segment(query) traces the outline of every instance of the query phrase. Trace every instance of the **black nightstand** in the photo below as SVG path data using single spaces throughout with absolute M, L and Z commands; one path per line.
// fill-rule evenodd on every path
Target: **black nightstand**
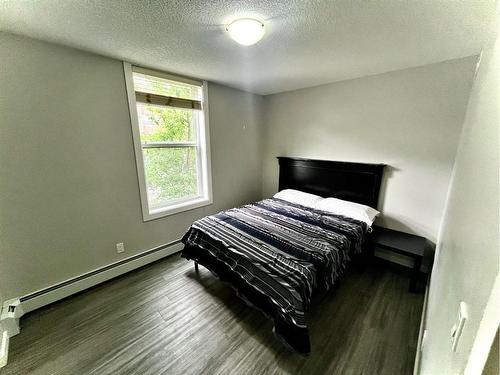
M 427 239 L 423 237 L 394 230 L 377 226 L 373 226 L 373 232 L 369 238 L 369 242 L 373 248 L 377 247 L 385 249 L 407 256 L 414 258 L 414 264 L 409 287 L 410 292 L 417 292 L 417 283 L 419 276 L 423 257 L 425 251 L 429 245 Z

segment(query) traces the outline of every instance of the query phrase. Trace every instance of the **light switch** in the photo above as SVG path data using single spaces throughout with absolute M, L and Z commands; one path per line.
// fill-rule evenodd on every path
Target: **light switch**
M 452 352 L 456 352 L 458 345 L 459 340 L 461 336 L 466 322 L 468 318 L 468 308 L 465 302 L 461 301 L 459 305 L 458 315 L 457 318 L 457 322 L 453 326 L 451 330 Z
M 423 332 L 421 342 L 420 349 L 422 352 L 426 344 L 427 340 L 427 332 L 428 332 L 426 328 Z

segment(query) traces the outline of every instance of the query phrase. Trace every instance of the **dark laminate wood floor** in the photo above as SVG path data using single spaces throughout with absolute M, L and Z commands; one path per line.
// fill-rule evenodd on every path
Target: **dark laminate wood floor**
M 22 317 L 22 333 L 11 339 L 9 363 L 0 373 L 7 374 L 286 374 L 410 374 L 413 367 L 423 294 L 408 294 L 408 276 L 380 264 L 370 266 L 364 272 L 350 271 L 337 288 L 316 299 L 309 317 L 313 353 L 308 357 L 302 357 L 287 350 L 273 335 L 271 322 L 259 312 L 249 307 L 237 297 L 230 287 L 220 282 L 208 271 L 201 266 L 199 278 L 195 274 L 192 263 L 174 255 Z

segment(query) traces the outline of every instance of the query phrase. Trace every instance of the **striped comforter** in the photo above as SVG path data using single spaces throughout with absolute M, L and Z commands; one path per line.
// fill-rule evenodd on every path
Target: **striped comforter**
M 327 289 L 332 286 L 344 270 L 349 259 L 350 254 L 360 252 L 367 228 L 365 223 L 345 217 L 325 213 L 277 199 L 268 199 L 258 202 L 229 210 L 195 221 L 182 240 L 185 246 L 181 256 L 195 260 L 209 269 L 222 280 L 231 283 L 241 297 L 264 312 L 274 320 L 276 334 L 297 351 L 306 354 L 310 352 L 310 344 L 305 315 L 310 303 L 313 291 L 317 288 Z

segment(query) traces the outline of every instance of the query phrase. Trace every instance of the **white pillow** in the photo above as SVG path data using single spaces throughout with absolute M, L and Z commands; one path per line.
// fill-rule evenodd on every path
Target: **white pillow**
M 289 202 L 312 208 L 314 208 L 317 203 L 323 199 L 322 197 L 315 195 L 292 189 L 286 189 L 277 193 L 272 197 L 276 198 L 281 199 Z
M 315 209 L 339 215 L 350 217 L 360 221 L 363 221 L 367 223 L 369 227 L 371 227 L 376 217 L 380 212 L 368 206 L 348 201 L 335 198 L 326 198 L 316 203 Z

